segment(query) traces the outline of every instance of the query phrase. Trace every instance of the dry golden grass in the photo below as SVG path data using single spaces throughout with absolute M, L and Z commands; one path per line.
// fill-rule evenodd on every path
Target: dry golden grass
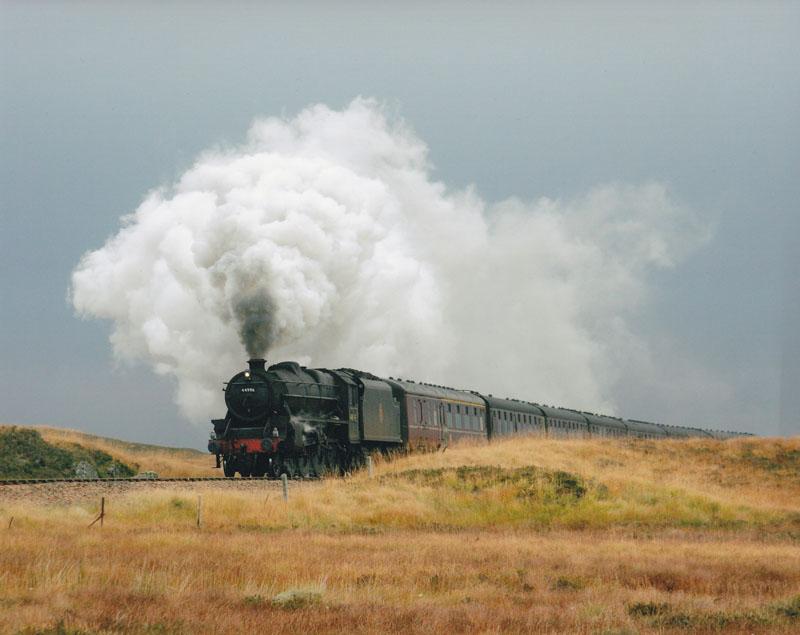
M 291 484 L 288 504 L 274 485 L 253 489 L 148 490 L 108 495 L 106 526 L 86 528 L 97 513 L 97 502 L 18 501 L 0 496 L 0 632 L 63 628 L 63 632 L 237 633 L 248 632 L 473 632 L 632 633 L 683 632 L 794 633 L 800 625 L 800 508 L 798 504 L 800 441 L 766 439 L 726 442 L 558 441 L 527 439 L 470 447 L 451 447 L 445 453 L 411 456 L 376 464 L 372 480 L 366 474 L 315 484 Z M 203 494 L 203 526 L 195 527 L 197 493 Z
M 796 632 L 798 622 L 791 601 L 800 588 L 800 554 L 795 543 L 767 542 L 714 535 L 658 534 L 647 537 L 562 531 L 542 533 L 510 530 L 447 532 L 397 531 L 372 535 L 298 530 L 265 532 L 254 529 L 141 531 L 108 526 L 90 531 L 64 527 L 33 535 L 21 528 L 5 533 L 0 554 L 0 628 L 5 632 L 52 626 L 61 621 L 69 628 L 92 632 L 172 632 L 195 633 L 298 632 L 657 632 L 669 626 L 690 626 L 692 631 Z M 294 605 L 275 605 L 271 599 L 280 593 L 297 589 L 313 591 Z
M 487 445 L 455 446 L 442 453 L 416 455 L 383 464 L 378 469 L 379 473 L 473 465 L 498 465 L 510 469 L 533 464 L 545 468 L 576 473 L 586 478 L 598 479 L 607 486 L 619 489 L 657 484 L 727 503 L 733 502 L 766 510 L 798 511 L 800 498 L 800 437 L 788 438 L 742 438 L 724 441 L 693 439 L 656 441 L 635 439 L 581 439 L 561 440 L 538 438 L 504 440 Z

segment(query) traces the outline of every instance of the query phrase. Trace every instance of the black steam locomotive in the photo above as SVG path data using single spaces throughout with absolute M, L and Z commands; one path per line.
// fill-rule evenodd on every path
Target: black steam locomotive
M 342 473 L 362 466 L 368 453 L 398 449 L 442 447 L 459 438 L 489 439 L 510 435 L 538 434 L 554 437 L 635 437 L 653 439 L 672 437 L 702 437 L 724 439 L 745 434 L 628 420 L 565 409 L 406 380 L 384 379 L 355 369 L 309 369 L 292 362 L 282 362 L 266 368 L 264 359 L 251 359 L 248 369 L 235 375 L 225 386 L 226 418 L 212 421 L 214 427 L 208 447 L 228 478 L 238 473 L 245 477 L 316 476 Z

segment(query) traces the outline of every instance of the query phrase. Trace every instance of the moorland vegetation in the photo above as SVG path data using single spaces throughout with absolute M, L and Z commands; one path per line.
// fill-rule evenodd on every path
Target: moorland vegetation
M 447 448 L 445 452 L 412 455 L 374 463 L 373 477 L 363 473 L 312 484 L 291 483 L 287 503 L 276 485 L 265 483 L 263 490 L 205 489 L 139 490 L 108 498 L 105 525 L 88 527 L 98 512 L 98 501 L 0 498 L 0 631 L 19 632 L 202 632 L 510 632 L 639 633 L 685 632 L 794 633 L 800 626 L 800 439 L 672 440 L 556 440 L 529 438 Z M 197 526 L 197 498 L 202 495 L 202 524 Z M 154 463 L 137 450 L 141 465 Z

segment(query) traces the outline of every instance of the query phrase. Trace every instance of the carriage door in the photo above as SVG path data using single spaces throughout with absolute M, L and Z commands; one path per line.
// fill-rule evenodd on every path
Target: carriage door
M 436 413 L 440 435 L 440 442 L 446 447 L 450 441 L 450 434 L 445 411 L 445 403 L 439 402 L 436 408 Z

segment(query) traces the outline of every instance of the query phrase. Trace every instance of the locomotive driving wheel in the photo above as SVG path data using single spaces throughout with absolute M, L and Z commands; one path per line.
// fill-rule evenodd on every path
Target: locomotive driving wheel
M 298 468 L 298 477 L 303 478 L 308 478 L 314 475 L 313 463 L 310 457 L 302 456 L 297 458 Z
M 253 477 L 261 478 L 265 476 L 269 467 L 265 459 L 261 456 L 257 456 L 254 460 L 252 474 Z
M 287 478 L 295 478 L 298 473 L 298 467 L 296 461 L 292 458 L 287 458 L 284 462 L 284 468 L 281 472 L 286 474 Z
M 223 459 L 222 463 L 224 476 L 228 478 L 234 478 L 236 471 L 235 466 L 230 460 Z
M 315 448 L 312 452 L 309 458 L 310 468 L 310 475 L 318 477 L 324 476 L 325 469 L 324 466 L 324 461 L 321 448 Z
M 327 474 L 333 476 L 337 476 L 340 474 L 339 459 L 339 454 L 336 447 L 328 449 L 325 456 Z

